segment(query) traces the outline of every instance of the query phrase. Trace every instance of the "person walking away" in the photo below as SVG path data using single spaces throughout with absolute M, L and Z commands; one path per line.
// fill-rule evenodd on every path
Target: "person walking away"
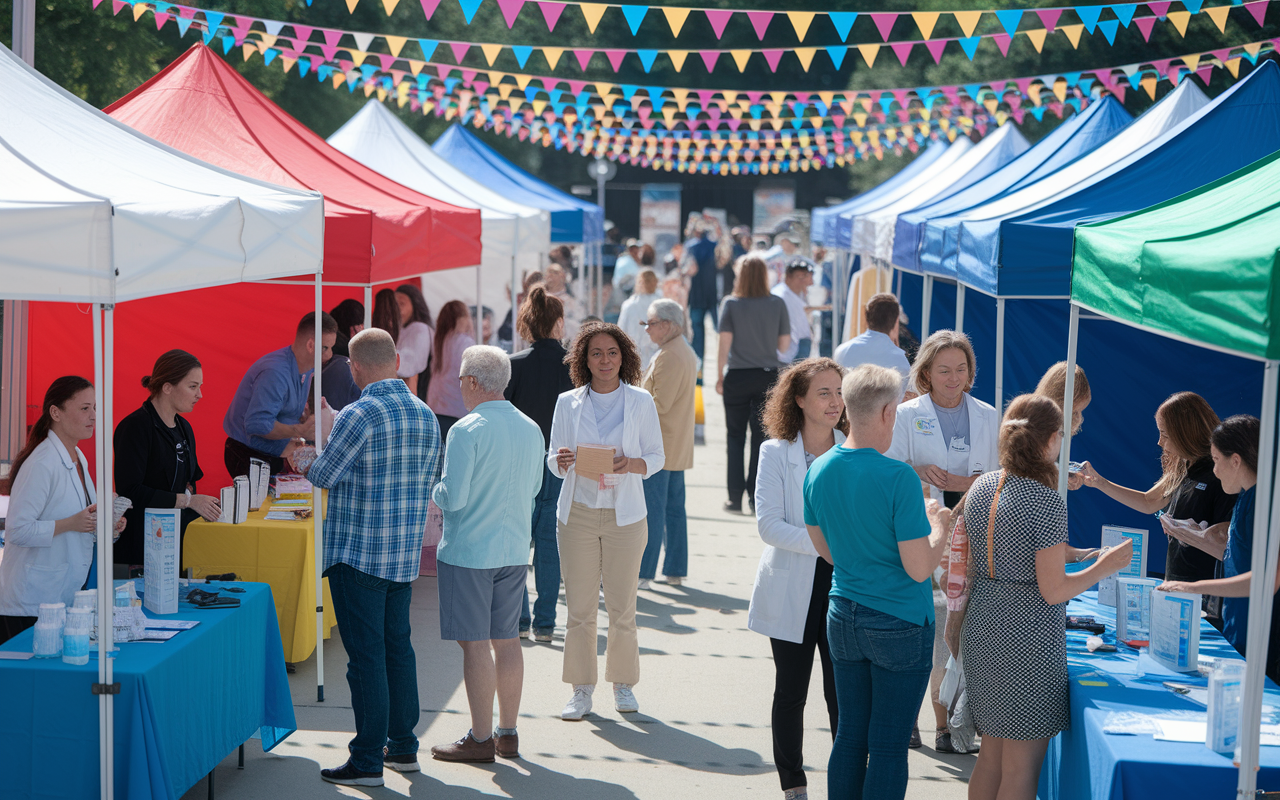
M 724 299 L 720 312 L 717 391 L 724 399 L 726 423 L 728 499 L 724 506 L 726 511 L 741 513 L 744 491 L 753 512 L 759 449 L 765 437 L 760 418 L 766 395 L 782 365 L 777 355 L 790 347 L 791 322 L 785 301 L 769 293 L 766 264 L 759 256 L 749 255 L 739 259 L 733 295 Z M 744 471 L 744 462 L 748 427 L 751 435 L 750 454 Z
M 639 711 L 632 687 L 640 678 L 639 649 L 636 625 L 636 601 L 640 563 L 647 541 L 646 512 L 642 482 L 662 469 L 665 461 L 659 418 L 651 395 L 633 385 L 640 380 L 639 355 L 630 340 L 616 325 L 594 322 L 583 325 L 566 358 L 576 389 L 559 395 L 554 413 L 547 467 L 563 480 L 557 506 L 558 538 L 568 615 L 564 651 L 563 681 L 573 686 L 573 694 L 560 715 L 567 720 L 579 720 L 590 712 L 597 675 L 597 644 L 596 623 L 601 589 L 609 619 L 605 680 L 614 684 L 615 709 L 622 713 Z M 575 469 L 579 451 L 585 447 L 613 449 L 612 472 Z
M 449 430 L 441 479 L 431 494 L 444 515 L 444 533 L 438 552 L 438 584 L 441 639 L 457 641 L 464 653 L 464 681 L 472 718 L 470 730 L 459 741 L 431 748 L 435 760 L 491 763 L 496 755 L 509 759 L 519 757 L 517 724 L 523 679 L 523 657 L 518 635 L 521 600 L 525 588 L 533 506 L 542 484 L 545 448 L 539 427 L 502 396 L 512 374 L 508 356 L 496 347 L 481 345 L 468 348 L 463 355 L 459 379 L 468 414 Z M 493 710 L 495 691 L 499 708 L 499 727 L 493 730 Z
M 845 441 L 849 425 L 840 391 L 844 370 L 831 359 L 811 358 L 786 367 L 769 393 L 764 413 L 764 425 L 770 438 L 761 447 L 757 492 L 757 528 L 765 547 L 758 567 L 749 607 L 748 628 L 769 637 L 775 668 L 775 684 L 772 707 L 773 754 L 785 800 L 808 800 L 803 754 L 804 714 L 816 648 L 819 656 L 827 714 L 833 738 L 838 728 L 838 706 L 835 679 L 826 630 L 832 565 L 819 557 L 804 525 L 803 485 L 808 468 L 818 457 Z
M 663 574 L 668 585 L 679 586 L 688 575 L 688 531 L 685 501 L 685 471 L 693 468 L 697 358 L 683 336 L 685 310 L 675 301 L 659 299 L 650 305 L 643 325 L 647 331 L 646 339 L 657 350 L 642 379 L 641 387 L 652 396 L 660 424 L 665 462 L 663 468 L 643 482 L 648 530 L 648 540 L 641 560 L 639 589 L 649 589 L 657 570 L 660 548 L 665 547 L 666 555 L 663 565 Z
M 399 378 L 394 338 L 376 327 L 357 334 L 348 344 L 354 378 L 362 390 L 361 398 L 336 415 L 324 449 L 305 474 L 315 486 L 329 490 L 322 559 L 323 575 L 328 578 L 339 628 L 348 657 L 347 672 L 356 732 L 349 745 L 349 758 L 341 767 L 321 770 L 322 780 L 341 785 L 382 786 L 384 766 L 399 772 L 418 771 L 418 742 L 414 730 L 419 718 L 416 660 L 411 641 L 410 608 L 413 580 L 418 576 L 429 494 L 440 473 L 441 441 L 435 414 Z
M 786 265 L 784 280 L 776 284 L 771 291 L 773 295 L 782 298 L 787 305 L 790 322 L 790 344 L 785 351 L 779 350 L 778 355 L 779 361 L 786 364 L 806 358 L 810 355 L 812 348 L 812 329 L 808 314 L 809 308 L 807 298 L 808 289 L 813 283 L 813 266 L 806 260 L 795 259 Z
M 828 799 L 902 800 L 907 787 L 907 746 L 928 682 L 934 638 L 934 605 L 929 580 L 941 557 L 951 513 L 935 501 L 923 499 L 918 478 L 910 466 L 884 455 L 892 442 L 902 380 L 896 371 L 867 364 L 844 375 L 841 391 L 850 422 L 850 437 L 841 445 L 830 449 L 809 468 L 804 484 L 804 521 L 816 551 L 834 567 L 827 626 L 840 714 L 828 768 Z
M 656 274 L 649 266 L 640 270 L 635 280 L 636 292 L 623 303 L 619 314 L 618 325 L 630 337 L 637 347 L 641 357 L 642 369 L 646 371 L 659 347 L 644 333 L 644 325 L 649 309 L 653 302 L 663 297 Z
M 896 344 L 899 333 L 900 305 L 894 294 L 882 293 L 873 296 L 864 307 L 867 329 L 862 333 L 837 347 L 833 359 L 848 371 L 864 364 L 873 364 L 898 371 L 905 381 L 910 377 L 911 366 L 904 351 Z
M 438 317 L 433 346 L 430 371 L 432 379 L 428 389 L 427 403 L 436 415 L 440 425 L 442 437 L 446 437 L 450 427 L 467 412 L 462 400 L 459 381 L 455 377 L 461 364 L 462 353 L 468 348 L 476 344 L 474 337 L 474 326 L 465 304 L 458 300 L 451 300 L 443 306 Z
M 684 245 L 685 255 L 684 272 L 689 281 L 688 307 L 692 326 L 692 347 L 701 365 L 705 357 L 705 319 L 710 314 L 712 327 L 718 327 L 718 320 L 715 257 L 716 243 L 711 239 L 704 223 L 696 222 L 692 227 L 692 237 Z

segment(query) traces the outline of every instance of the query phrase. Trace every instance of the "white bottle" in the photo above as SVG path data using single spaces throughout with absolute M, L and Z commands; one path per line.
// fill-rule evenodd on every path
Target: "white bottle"
M 1245 672 L 1245 662 L 1233 659 L 1221 659 L 1215 664 L 1208 681 L 1208 698 L 1206 746 L 1217 753 L 1231 755 L 1235 750 L 1239 730 L 1242 695 L 1242 684 Z

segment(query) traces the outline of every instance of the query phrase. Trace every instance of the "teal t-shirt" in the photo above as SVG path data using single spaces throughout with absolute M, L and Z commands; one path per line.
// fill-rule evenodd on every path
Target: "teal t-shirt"
M 929 536 L 931 529 L 925 510 L 920 480 L 914 470 L 907 464 L 885 456 L 870 448 L 852 449 L 837 445 L 816 460 L 807 472 L 804 487 L 804 516 L 806 524 L 821 527 L 835 564 L 831 594 L 921 626 L 934 621 L 933 595 L 929 580 L 916 582 L 905 572 L 897 543 Z

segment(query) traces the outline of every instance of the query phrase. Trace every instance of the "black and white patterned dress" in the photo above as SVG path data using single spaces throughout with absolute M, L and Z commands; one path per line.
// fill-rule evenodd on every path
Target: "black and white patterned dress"
M 998 506 L 993 536 L 995 579 L 988 578 L 987 531 L 991 505 L 1002 471 L 984 475 L 972 485 L 964 513 L 970 543 L 972 584 L 961 644 L 970 707 L 980 734 L 1016 740 L 1046 739 L 1070 727 L 1065 636 L 1065 604 L 1049 605 L 1040 593 L 1035 570 L 1036 552 L 1067 541 L 1066 506 L 1058 493 L 1037 481 L 1012 475 L 1007 476 Z

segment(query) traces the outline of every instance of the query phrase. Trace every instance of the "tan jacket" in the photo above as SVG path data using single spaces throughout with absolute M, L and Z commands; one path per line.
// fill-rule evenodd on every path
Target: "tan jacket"
M 693 468 L 695 409 L 695 389 L 697 369 L 697 357 L 683 336 L 678 336 L 663 345 L 653 358 L 640 386 L 652 395 L 658 413 L 666 461 L 664 469 L 672 471 L 683 471 Z

